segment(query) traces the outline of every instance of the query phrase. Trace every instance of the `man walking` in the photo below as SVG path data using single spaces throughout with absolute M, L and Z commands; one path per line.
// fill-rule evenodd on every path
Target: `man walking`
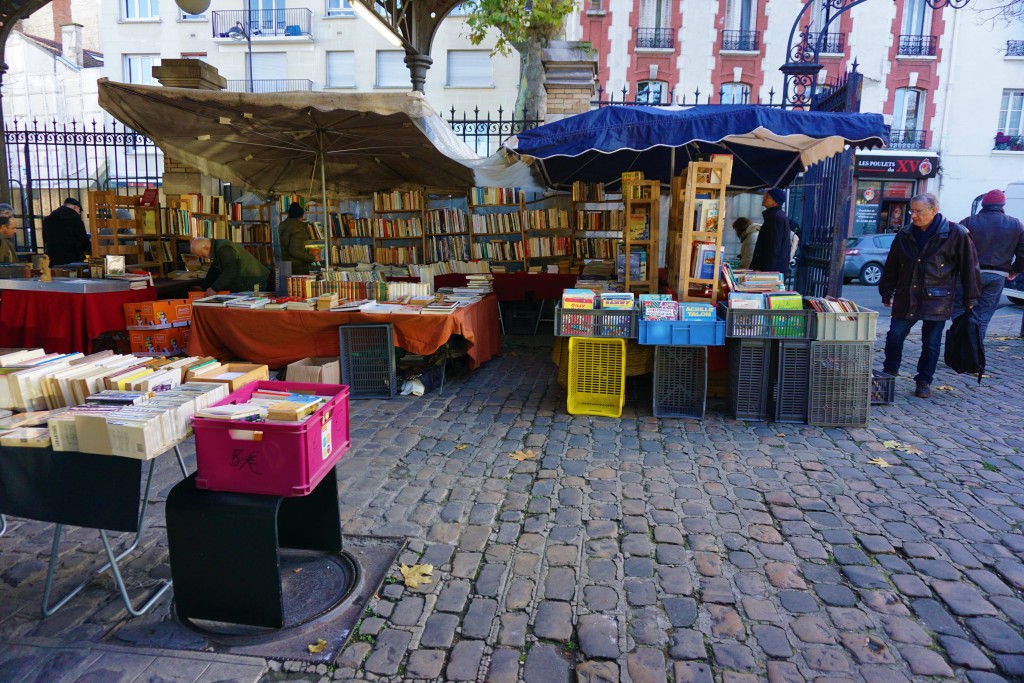
M 962 284 L 964 305 L 972 309 L 978 302 L 980 287 L 977 256 L 974 245 L 963 227 L 949 221 L 939 213 L 939 203 L 934 194 L 917 194 L 911 201 L 911 224 L 898 232 L 891 246 L 878 287 L 884 306 L 892 308 L 892 318 L 886 339 L 883 371 L 897 376 L 901 363 L 905 339 L 918 320 L 922 321 L 922 349 L 917 368 L 915 396 L 926 399 L 931 396 L 931 384 L 938 361 L 944 324 L 952 312 L 955 288 L 958 282 Z
M 1024 269 L 1024 224 L 1017 218 L 1004 214 L 1005 193 L 995 188 L 982 197 L 982 208 L 977 215 L 964 219 L 961 223 L 968 231 L 976 250 L 980 268 L 981 290 L 975 310 L 980 322 L 983 337 L 999 302 L 1006 281 L 1015 279 Z

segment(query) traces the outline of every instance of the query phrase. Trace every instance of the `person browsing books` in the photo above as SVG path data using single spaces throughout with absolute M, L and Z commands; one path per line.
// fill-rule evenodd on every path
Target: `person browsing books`
M 81 217 L 82 207 L 77 199 L 70 197 L 42 221 L 42 225 L 45 255 L 49 256 L 52 266 L 83 262 L 86 254 L 91 252 L 91 244 Z
M 316 264 L 319 260 L 319 249 L 315 255 L 306 249 L 306 241 L 309 236 L 308 224 L 302 219 L 304 215 L 304 209 L 298 202 L 291 202 L 287 209 L 287 219 L 279 224 L 278 233 L 282 259 L 291 263 L 293 275 L 309 275 L 311 265 Z
M 0 263 L 17 263 L 18 259 L 15 246 L 14 239 L 16 232 L 16 226 L 13 218 L 9 215 L 0 214 Z
M 759 231 L 750 265 L 751 270 L 787 273 L 792 251 L 790 221 L 782 206 L 786 200 L 785 190 L 774 188 L 765 192 L 762 202 L 764 208 L 762 225 Z
M 733 222 L 732 226 L 741 243 L 740 252 L 740 261 L 739 268 L 744 269 L 749 269 L 752 260 L 760 229 L 762 224 L 754 223 L 748 218 L 744 217 L 739 217 Z
M 190 250 L 193 255 L 212 260 L 211 266 L 206 276 L 199 283 L 209 297 L 224 290 L 232 292 L 252 291 L 257 286 L 265 292 L 267 288 L 267 281 L 270 271 L 246 250 L 239 245 L 229 240 L 201 238 L 191 240 Z

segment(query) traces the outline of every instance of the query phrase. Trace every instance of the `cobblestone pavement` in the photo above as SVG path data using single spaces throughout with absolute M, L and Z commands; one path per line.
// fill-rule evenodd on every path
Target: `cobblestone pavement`
M 932 400 L 914 399 L 908 372 L 898 379 L 896 404 L 874 408 L 868 429 L 840 429 L 734 421 L 714 406 L 703 422 L 651 418 L 649 389 L 633 382 L 623 419 L 569 416 L 545 346 L 510 337 L 504 354 L 467 378 L 422 399 L 353 402 L 353 448 L 338 466 L 342 520 L 346 533 L 407 536 L 410 546 L 400 561 L 435 565 L 434 582 L 413 590 L 389 580 L 332 668 L 161 650 L 107 645 L 126 616 L 106 577 L 98 580 L 54 617 L 41 621 L 37 609 L 51 525 L 15 520 L 0 545 L 0 681 L 265 680 L 430 680 L 510 682 L 809 681 L 1024 680 L 1024 534 L 1023 340 L 999 338 L 1017 332 L 1020 317 L 1006 315 L 993 322 L 988 349 L 993 376 L 980 385 L 940 368 Z M 132 586 L 141 587 L 167 575 L 162 499 L 177 478 L 172 460 L 160 464 L 153 524 L 126 570 Z M 58 582 L 97 562 L 102 549 L 91 531 L 70 531 Z M 539 454 L 537 460 L 515 461 L 509 454 L 523 448 Z M 914 446 L 920 453 L 888 450 L 888 440 Z M 912 365 L 921 346 L 911 337 L 906 356 Z

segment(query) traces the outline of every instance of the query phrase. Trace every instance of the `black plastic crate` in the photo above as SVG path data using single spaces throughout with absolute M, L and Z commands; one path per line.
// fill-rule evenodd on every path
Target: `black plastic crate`
M 731 414 L 737 419 L 748 420 L 766 420 L 770 364 L 770 340 L 747 340 L 726 340 L 729 351 L 729 406 Z
M 339 327 L 341 378 L 343 384 L 350 386 L 350 398 L 394 398 L 397 389 L 393 326 L 389 324 L 363 324 L 343 325 Z
M 775 341 L 777 348 L 773 358 L 774 362 L 772 387 L 773 393 L 773 415 L 775 421 L 803 423 L 807 421 L 810 362 L 810 342 L 805 340 L 798 341 Z
M 895 398 L 895 376 L 889 374 L 878 370 L 872 370 L 871 405 L 885 405 L 894 403 Z
M 812 342 L 810 365 L 810 391 L 808 403 L 808 424 L 819 426 L 866 426 L 869 420 L 872 377 L 871 367 L 873 347 L 872 342 Z
M 653 382 L 653 414 L 657 417 L 702 419 L 705 412 L 707 388 L 707 348 L 700 346 L 656 346 L 655 351 Z
M 504 335 L 534 335 L 536 330 L 538 317 L 540 313 L 539 307 L 535 305 L 512 302 L 505 305 L 503 311 L 503 319 Z

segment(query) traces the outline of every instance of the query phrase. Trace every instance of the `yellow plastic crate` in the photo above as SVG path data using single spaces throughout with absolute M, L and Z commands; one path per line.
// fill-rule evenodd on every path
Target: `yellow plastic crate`
M 623 339 L 572 337 L 569 341 L 569 368 L 567 410 L 572 415 L 591 415 L 617 418 L 621 416 L 625 398 L 626 345 Z

